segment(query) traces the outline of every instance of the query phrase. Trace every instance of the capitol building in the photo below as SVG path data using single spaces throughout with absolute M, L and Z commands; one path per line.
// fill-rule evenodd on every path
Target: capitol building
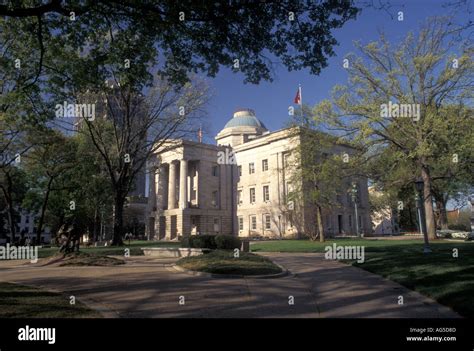
M 149 187 L 148 206 L 146 216 L 148 236 L 156 240 L 173 240 L 183 236 L 205 234 L 225 234 L 243 237 L 300 237 L 315 227 L 315 210 L 303 199 L 296 204 L 289 200 L 288 195 L 293 188 L 294 176 L 291 159 L 293 150 L 300 144 L 298 128 L 288 128 L 270 132 L 251 109 L 242 109 L 237 111 L 215 138 L 216 145 L 184 140 L 171 140 L 165 149 L 157 151 L 150 163 L 155 165 L 149 173 Z M 323 221 L 327 235 L 355 235 L 357 224 L 361 232 L 369 233 L 371 228 L 366 179 L 358 179 L 356 183 L 359 191 L 358 218 L 355 217 L 354 205 L 344 191 L 339 200 L 340 206 L 330 209 L 325 209 Z M 335 145 L 332 152 L 352 152 L 348 146 Z

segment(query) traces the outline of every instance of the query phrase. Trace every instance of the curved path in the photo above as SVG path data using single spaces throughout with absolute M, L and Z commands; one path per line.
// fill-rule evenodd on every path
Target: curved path
M 104 317 L 151 317 L 156 318 L 179 317 L 286 317 L 316 318 L 321 317 L 381 317 L 416 318 L 459 317 L 452 310 L 416 293 L 378 276 L 338 262 L 324 260 L 321 254 L 265 253 L 273 260 L 289 269 L 293 274 L 283 278 L 271 279 L 216 279 L 179 273 L 169 266 L 174 260 L 151 259 L 142 256 L 129 258 L 126 265 L 107 267 L 63 267 L 51 266 L 41 267 L 16 261 L 0 262 L 0 280 L 64 291 L 103 313 Z M 404 296 L 404 305 L 397 304 L 399 295 Z

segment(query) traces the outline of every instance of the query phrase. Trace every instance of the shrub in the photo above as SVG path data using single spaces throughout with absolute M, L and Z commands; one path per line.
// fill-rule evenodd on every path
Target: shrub
M 191 237 L 185 236 L 187 237 L 182 237 L 179 239 L 181 243 L 181 247 L 184 248 L 190 248 L 190 244 L 189 239 Z
M 217 235 L 215 238 L 215 242 L 217 249 L 227 250 L 231 250 L 236 248 L 240 249 L 241 247 L 241 241 L 238 237 L 230 235 Z
M 437 237 L 448 239 L 450 239 L 452 238 L 451 234 L 451 230 L 437 230 L 436 235 L 437 233 Z
M 448 227 L 449 229 L 454 230 L 470 232 L 470 227 L 462 223 L 457 223 L 459 224 L 450 224 Z
M 216 247 L 215 236 L 211 235 L 193 235 L 182 239 L 182 247 L 193 248 L 201 248 L 216 249 Z

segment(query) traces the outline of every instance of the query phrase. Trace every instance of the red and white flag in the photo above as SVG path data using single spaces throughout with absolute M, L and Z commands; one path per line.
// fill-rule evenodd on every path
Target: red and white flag
M 294 99 L 294 103 L 297 104 L 302 105 L 302 100 L 301 89 L 301 85 L 298 89 L 297 93 Z

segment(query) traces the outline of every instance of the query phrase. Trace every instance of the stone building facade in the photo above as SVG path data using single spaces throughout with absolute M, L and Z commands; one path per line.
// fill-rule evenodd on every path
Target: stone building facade
M 181 236 L 200 234 L 226 234 L 244 237 L 298 237 L 314 226 L 314 210 L 303 200 L 297 206 L 287 199 L 293 185 L 292 169 L 295 165 L 291 161 L 292 151 L 300 142 L 297 130 L 288 128 L 270 133 L 252 110 L 244 109 L 235 112 L 233 117 L 216 137 L 217 145 L 207 144 L 184 140 L 174 140 L 167 143 L 163 150 L 159 149 L 151 163 L 155 166 L 149 171 L 149 202 L 147 214 L 149 236 L 158 239 L 174 240 Z M 353 205 L 346 196 L 342 196 L 339 208 L 324 211 L 324 222 L 328 234 L 355 234 L 355 218 Z M 367 180 L 359 179 L 357 182 L 359 189 L 358 219 L 361 232 L 369 232 L 371 227 L 368 201 Z M 345 147 L 337 145 L 332 152 L 343 152 Z

